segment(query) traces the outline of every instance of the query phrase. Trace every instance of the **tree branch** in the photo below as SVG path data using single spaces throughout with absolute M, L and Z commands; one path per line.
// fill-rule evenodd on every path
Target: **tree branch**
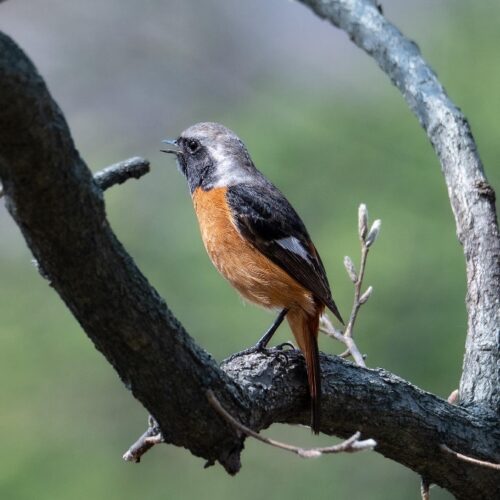
M 258 431 L 275 422 L 308 424 L 309 409 L 304 362 L 299 352 L 287 352 L 287 363 L 280 357 L 255 354 L 234 358 L 219 368 L 213 359 L 192 340 L 119 243 L 106 220 L 102 192 L 76 150 L 63 116 L 31 62 L 7 35 L 0 34 L 0 173 L 7 208 L 20 228 L 35 258 L 39 261 L 54 287 L 96 346 L 115 368 L 125 385 L 156 419 L 165 442 L 183 446 L 212 463 L 219 461 L 231 474 L 238 471 L 244 437 L 216 413 L 204 395 L 209 388 L 226 410 L 247 428 Z M 439 447 L 442 443 L 462 454 L 490 462 L 499 462 L 500 438 L 496 419 L 449 404 L 384 371 L 357 367 L 342 359 L 322 356 L 324 402 L 322 432 L 347 438 L 357 430 L 377 441 L 377 451 L 413 469 L 428 481 L 449 489 L 457 498 L 494 498 L 498 496 L 498 472 L 452 457 Z M 347 10 L 347 3 L 331 1 L 330 5 L 342 6 L 344 15 L 355 15 Z M 484 207 L 484 200 L 478 195 L 473 208 L 476 215 L 477 205 Z M 441 127 L 446 130 L 450 116 L 444 114 Z M 368 2 L 350 2 L 356 6 L 369 6 Z M 482 250 L 471 250 L 476 258 Z
M 0 178 L 3 185 L 6 206 L 20 228 L 35 258 L 41 265 L 52 286 L 59 294 L 96 346 L 114 367 L 127 387 L 158 421 L 166 441 L 189 449 L 195 454 L 212 461 L 218 460 L 231 474 L 239 470 L 239 454 L 243 440 L 228 423 L 216 417 L 213 409 L 204 396 L 210 386 L 229 410 L 238 415 L 248 402 L 210 356 L 195 344 L 139 270 L 113 234 L 106 218 L 102 192 L 76 150 L 63 116 L 31 62 L 9 37 L 0 33 Z
M 129 159 L 122 161 L 105 168 L 94 175 L 94 180 L 100 188 L 103 191 L 117 184 L 121 184 L 132 178 L 138 179 L 150 172 L 150 164 L 148 160 L 140 157 L 134 157 Z
M 487 181 L 472 133 L 465 117 L 449 98 L 435 74 L 422 57 L 416 44 L 408 39 L 393 25 L 384 18 L 377 7 L 377 2 L 370 0 L 300 0 L 317 14 L 348 34 L 352 41 L 371 56 L 399 90 L 424 129 L 440 161 L 456 223 L 458 239 L 463 246 L 466 262 L 468 327 L 462 379 L 460 386 L 460 401 L 462 405 L 475 406 L 486 411 L 500 412 L 500 390 L 497 373 L 500 352 L 498 342 L 498 298 L 500 294 L 500 240 L 495 207 L 495 193 Z

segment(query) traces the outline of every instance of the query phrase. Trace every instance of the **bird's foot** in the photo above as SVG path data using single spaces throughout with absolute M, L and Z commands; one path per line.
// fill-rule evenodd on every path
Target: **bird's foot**
M 286 341 L 270 349 L 275 350 L 284 351 L 285 349 L 285 347 L 289 347 L 291 351 L 296 350 L 296 349 L 295 345 L 291 342 L 290 341 Z
M 271 354 L 271 350 L 259 343 L 256 344 L 246 349 L 233 354 L 228 358 L 224 362 L 229 362 L 233 360 L 238 357 L 252 354 L 257 353 L 267 354 Z
M 224 361 L 229 362 L 233 360 L 238 357 L 252 354 L 257 353 L 263 354 L 268 356 L 276 354 L 285 358 L 285 361 L 289 361 L 285 353 L 285 347 L 289 347 L 291 350 L 295 350 L 295 346 L 290 342 L 284 342 L 274 347 L 268 348 L 262 344 L 258 343 L 242 351 L 233 354 Z
M 284 360 L 285 364 L 288 364 L 289 359 L 287 355 L 287 347 L 292 351 L 293 351 L 297 350 L 293 343 L 292 343 L 288 341 L 280 344 L 274 347 L 269 349 L 269 353 L 277 353 L 277 357 L 282 357 Z

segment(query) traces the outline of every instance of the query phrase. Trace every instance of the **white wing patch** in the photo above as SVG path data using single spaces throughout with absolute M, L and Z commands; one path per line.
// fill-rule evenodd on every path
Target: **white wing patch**
M 286 237 L 288 238 L 283 238 L 276 241 L 281 247 L 300 256 L 300 257 L 308 262 L 311 262 L 311 258 L 309 252 L 303 247 L 301 243 L 297 238 L 293 237 Z

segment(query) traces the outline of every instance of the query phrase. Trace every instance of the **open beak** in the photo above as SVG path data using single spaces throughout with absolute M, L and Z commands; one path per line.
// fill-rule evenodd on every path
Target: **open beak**
M 161 141 L 162 143 L 173 146 L 178 147 L 178 144 L 177 139 L 166 139 Z M 162 149 L 159 151 L 163 152 L 177 155 L 182 154 L 180 150 L 178 149 Z

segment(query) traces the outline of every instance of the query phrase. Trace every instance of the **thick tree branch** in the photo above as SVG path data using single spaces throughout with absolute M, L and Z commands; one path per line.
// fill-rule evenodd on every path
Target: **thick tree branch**
M 308 424 L 309 415 L 306 379 L 302 356 L 296 352 L 287 353 L 287 363 L 279 356 L 250 355 L 234 358 L 220 368 L 208 354 L 195 344 L 139 270 L 113 234 L 106 219 L 102 192 L 76 150 L 63 116 L 31 62 L 7 36 L 0 34 L 0 177 L 3 184 L 6 206 L 20 228 L 34 256 L 42 265 L 52 284 L 97 347 L 116 369 L 124 383 L 155 418 L 166 442 L 185 447 L 211 463 L 218 461 L 232 474 L 239 469 L 243 437 L 215 412 L 205 396 L 209 388 L 228 412 L 249 428 L 259 431 L 274 422 Z M 347 438 L 357 430 L 378 442 L 377 451 L 413 469 L 428 481 L 446 487 L 458 498 L 495 498 L 498 494 L 498 472 L 458 459 L 439 448 L 442 444 L 464 455 L 490 462 L 499 462 L 500 437 L 496 419 L 445 402 L 384 371 L 359 368 L 344 360 L 323 356 L 321 360 L 323 371 L 324 402 L 322 432 Z
M 495 195 L 485 176 L 480 158 L 467 120 L 449 98 L 434 72 L 423 59 L 416 44 L 405 37 L 396 27 L 386 20 L 373 0 L 300 0 L 320 16 L 346 32 L 353 42 L 374 58 L 380 67 L 402 93 L 406 101 L 426 132 L 440 161 L 455 219 L 458 238 L 463 246 L 466 261 L 468 328 L 462 379 L 460 386 L 460 404 L 465 405 L 474 405 L 485 410 L 500 412 L 500 388 L 498 382 L 499 345 L 498 334 L 500 283 L 500 240 L 495 208 Z
M 97 347 L 116 369 L 124 383 L 157 419 L 167 442 L 187 447 L 194 453 L 212 461 L 219 460 L 232 474 L 239 469 L 239 454 L 243 441 L 228 424 L 216 416 L 204 395 L 208 387 L 215 391 L 225 406 L 233 411 L 237 399 L 240 413 L 246 400 L 239 395 L 238 389 L 220 369 L 212 358 L 195 344 L 139 270 L 113 234 L 106 219 L 102 193 L 75 148 L 63 116 L 33 65 L 11 39 L 0 34 L 0 179 L 3 185 L 6 206 L 19 226 L 35 258 L 40 264 L 51 283 Z
M 477 467 L 466 469 L 460 461 L 454 459 L 441 449 L 439 445 L 444 444 L 455 450 L 460 449 L 464 454 L 493 462 L 498 462 L 500 434 L 496 418 L 482 418 L 466 409 L 451 405 L 445 401 L 421 390 L 385 370 L 361 368 L 339 358 L 321 356 L 323 397 L 322 414 L 324 421 L 321 432 L 346 438 L 358 430 L 366 437 L 373 438 L 377 443 L 376 451 L 413 469 L 432 483 L 436 483 L 436 475 L 443 481 L 437 484 L 448 489 L 458 498 L 489 498 L 490 492 L 500 493 L 500 483 L 498 472 Z M 287 352 L 288 362 L 280 357 L 253 355 L 236 358 L 222 365 L 223 370 L 252 395 L 254 429 L 273 422 L 296 423 L 307 423 L 308 408 L 302 403 L 306 397 L 306 389 L 303 382 L 305 375 L 301 357 L 297 352 Z M 482 440 L 475 443 L 481 451 L 480 455 L 463 452 L 464 446 L 470 446 L 471 432 L 478 433 L 476 437 Z M 294 413 L 293 408 L 302 408 L 301 413 Z

